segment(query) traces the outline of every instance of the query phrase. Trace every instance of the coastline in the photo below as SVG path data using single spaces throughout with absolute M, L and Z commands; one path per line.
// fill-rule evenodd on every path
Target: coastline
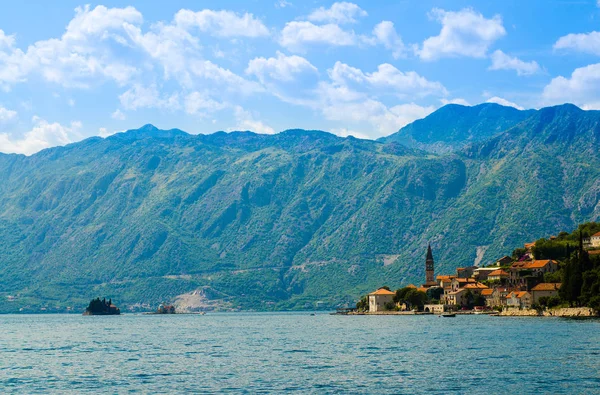
M 598 317 L 590 307 L 578 307 L 576 308 L 560 308 L 552 309 L 540 312 L 534 309 L 510 309 L 504 310 L 498 314 L 498 316 L 511 317 L 554 317 L 571 318 Z

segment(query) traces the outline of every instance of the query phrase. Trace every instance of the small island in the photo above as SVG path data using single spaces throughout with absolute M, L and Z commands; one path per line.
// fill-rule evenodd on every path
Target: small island
M 175 306 L 174 305 L 170 305 L 160 304 L 155 314 L 175 314 L 176 312 Z
M 101 300 L 97 298 L 91 301 L 83 314 L 87 316 L 90 315 L 120 315 L 120 309 L 112 303 L 111 299 L 107 302 L 105 298 Z

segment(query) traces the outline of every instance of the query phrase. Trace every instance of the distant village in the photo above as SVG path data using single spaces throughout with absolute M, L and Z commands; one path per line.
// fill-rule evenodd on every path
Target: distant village
M 517 257 L 504 256 L 487 267 L 470 266 L 457 268 L 455 274 L 434 276 L 434 261 L 432 248 L 428 246 L 425 263 L 425 282 L 419 287 L 411 284 L 395 292 L 386 287 L 380 288 L 369 294 L 357 304 L 357 311 L 377 314 L 408 311 L 435 314 L 457 311 L 474 312 L 488 312 L 532 309 L 541 306 L 552 306 L 552 302 L 558 305 L 561 282 L 543 282 L 548 273 L 556 273 L 559 269 L 558 261 L 550 259 L 535 259 L 533 253 L 534 243 L 524 244 L 523 254 Z M 583 245 L 589 255 L 600 255 L 600 231 L 583 240 Z M 401 293 L 405 295 L 409 294 L 411 289 L 427 294 L 427 303 L 419 304 L 419 299 L 411 304 L 410 297 L 402 297 Z

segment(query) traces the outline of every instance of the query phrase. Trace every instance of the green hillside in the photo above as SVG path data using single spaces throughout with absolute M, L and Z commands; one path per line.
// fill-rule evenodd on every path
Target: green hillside
M 448 153 L 461 148 L 470 143 L 480 142 L 492 137 L 516 125 L 531 116 L 536 111 L 532 110 L 519 110 L 512 107 L 507 107 L 492 103 L 484 103 L 472 107 L 455 104 L 446 105 L 424 119 L 418 120 L 406 126 L 398 132 L 379 140 L 386 142 L 397 142 L 406 146 L 440 154 Z
M 449 117 L 446 122 L 448 130 L 463 130 L 461 125 L 477 124 L 482 131 L 495 122 L 500 126 L 475 139 L 456 134 L 461 149 L 443 154 L 429 153 L 391 141 L 372 141 L 338 137 L 321 131 L 292 130 L 269 136 L 243 132 L 190 135 L 179 130 L 161 131 L 149 125 L 104 139 L 93 138 L 68 146 L 49 149 L 32 156 L 0 155 L 0 296 L 16 296 L 16 300 L 3 304 L 0 311 L 38 311 L 40 307 L 82 309 L 93 296 L 112 297 L 123 310 L 137 303 L 155 305 L 196 289 L 215 308 L 270 309 L 312 308 L 317 304 L 328 308 L 353 302 L 362 294 L 384 283 L 392 287 L 423 282 L 425 247 L 431 241 L 438 273 L 476 262 L 485 263 L 511 252 L 515 246 L 598 218 L 600 113 L 566 105 L 527 112 L 493 106 L 496 121 L 483 119 L 488 111 L 469 112 L 462 116 L 482 118 L 478 120 Z M 505 109 L 511 121 L 497 123 L 497 111 Z M 436 122 L 436 112 L 418 123 Z

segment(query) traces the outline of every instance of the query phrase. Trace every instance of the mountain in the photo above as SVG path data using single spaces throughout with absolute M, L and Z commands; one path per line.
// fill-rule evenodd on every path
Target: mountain
M 406 146 L 440 154 L 452 152 L 470 143 L 483 141 L 516 125 L 531 116 L 536 110 L 521 110 L 492 103 L 484 103 L 472 107 L 455 104 L 449 104 L 441 108 L 425 118 L 414 122 L 404 127 L 398 132 L 380 139 L 385 142 L 397 142 Z
M 191 135 L 179 130 L 162 131 L 147 125 L 140 129 L 41 151 L 33 156 L 0 155 L 0 295 L 17 298 L 0 306 L 0 311 L 35 311 L 72 306 L 81 311 L 93 296 L 112 297 L 123 310 L 137 304 L 155 305 L 196 290 L 195 303 L 212 308 L 273 309 L 313 308 L 318 301 L 325 308 L 352 303 L 361 295 L 379 286 L 423 283 L 426 246 L 431 241 L 437 273 L 450 273 L 458 266 L 489 263 L 525 243 L 598 218 L 600 189 L 600 113 L 565 105 L 526 112 L 530 115 L 502 131 L 489 132 L 486 138 L 464 139 L 453 152 L 434 154 L 396 142 L 341 138 L 322 131 L 289 130 L 272 136 L 243 132 Z M 498 125 L 497 120 L 468 121 L 470 125 Z

